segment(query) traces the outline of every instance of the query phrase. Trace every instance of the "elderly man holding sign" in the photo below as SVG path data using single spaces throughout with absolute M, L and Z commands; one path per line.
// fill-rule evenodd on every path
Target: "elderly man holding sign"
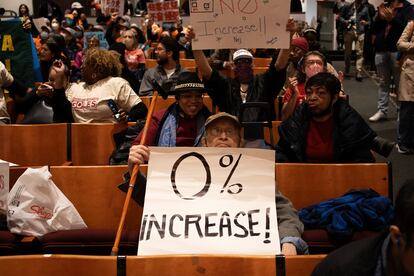
M 303 225 L 298 218 L 296 210 L 293 207 L 291 202 L 278 191 L 276 191 L 276 206 L 279 235 L 282 246 L 282 253 L 286 255 L 294 255 L 307 252 L 307 244 L 300 238 L 303 231 Z M 237 118 L 227 113 L 223 112 L 210 116 L 205 123 L 205 134 L 203 138 L 203 143 L 206 147 L 239 148 L 242 142 L 241 127 Z M 150 156 L 150 151 L 146 146 L 136 145 L 131 147 L 129 158 L 129 165 L 142 164 L 148 160 Z M 134 187 L 133 197 L 142 205 L 146 187 L 140 183 Z M 142 225 L 145 229 L 145 224 Z M 260 184 L 256 187 L 259 188 Z

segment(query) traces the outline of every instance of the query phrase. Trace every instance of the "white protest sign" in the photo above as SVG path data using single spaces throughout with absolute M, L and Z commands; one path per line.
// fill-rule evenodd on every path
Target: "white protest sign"
M 39 17 L 41 18 L 35 18 L 31 21 L 33 21 L 33 23 L 38 31 L 41 32 L 41 27 L 43 26 L 47 26 L 47 24 L 46 23 L 48 19 L 43 17 Z
M 165 22 L 177 22 L 177 20 L 179 16 L 178 1 L 166 1 L 164 2 L 148 2 L 147 5 L 147 11 L 149 15 L 153 18 L 153 20 L 160 23 Z
M 138 255 L 187 254 L 229 254 L 274 255 L 280 253 L 280 245 L 277 224 L 275 199 L 274 152 L 270 150 L 231 148 L 193 148 L 181 147 L 173 148 L 151 147 L 144 210 L 142 219 Z
M 192 43 L 193 49 L 211 49 L 234 48 L 289 48 L 289 34 L 286 30 L 286 26 L 289 17 L 290 1 L 284 0 L 190 0 L 190 14 L 191 24 L 194 29 L 196 36 Z
M 4 161 L 0 160 L 0 214 L 7 214 L 7 199 L 9 191 L 9 163 Z
M 104 15 L 111 15 L 111 14 L 116 12 L 120 16 L 122 16 L 124 13 L 124 4 L 125 0 L 102 0 L 101 3 L 102 10 Z
M 105 33 L 103 32 L 97 31 L 99 32 L 85 32 L 84 35 L 84 49 L 86 49 L 88 48 L 88 44 L 90 40 L 92 37 L 96 37 L 99 41 L 99 47 L 102 48 L 108 49 L 109 47 L 108 43 L 105 37 Z

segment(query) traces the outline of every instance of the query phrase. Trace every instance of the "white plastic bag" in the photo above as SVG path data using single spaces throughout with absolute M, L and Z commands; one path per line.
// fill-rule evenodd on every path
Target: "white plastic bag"
M 51 179 L 51 175 L 46 166 L 41 168 L 35 169 L 28 168 L 20 177 L 16 182 L 9 194 L 8 199 L 8 209 L 7 220 L 9 230 L 13 233 L 22 235 L 39 237 L 47 233 L 62 230 L 77 229 L 88 228 L 74 206 L 56 186 Z

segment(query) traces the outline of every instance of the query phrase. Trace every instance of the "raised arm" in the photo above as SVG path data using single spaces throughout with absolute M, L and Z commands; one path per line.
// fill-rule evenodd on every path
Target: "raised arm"
M 207 59 L 202 50 L 193 50 L 193 53 L 195 61 L 199 71 L 201 73 L 203 80 L 210 80 L 213 71 Z M 188 41 L 190 41 L 195 38 L 195 33 L 192 27 L 188 25 L 187 29 L 187 32 L 186 37 Z
M 278 57 L 274 65 L 276 70 L 279 71 L 283 70 L 287 66 L 288 62 L 290 49 L 289 50 L 289 46 L 287 49 L 281 49 L 278 55 Z M 297 28 L 296 24 L 293 18 L 290 18 L 287 23 L 286 28 L 286 30 L 290 32 L 290 39 L 289 44 Z

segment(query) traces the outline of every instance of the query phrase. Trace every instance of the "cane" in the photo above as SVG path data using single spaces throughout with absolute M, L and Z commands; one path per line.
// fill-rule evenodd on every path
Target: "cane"
M 118 256 L 119 246 L 121 236 L 124 226 L 129 204 L 135 184 L 136 179 L 140 169 L 140 167 L 137 163 L 133 167 L 132 174 L 130 180 L 128 189 L 124 203 L 120 220 L 118 227 L 114 244 L 111 252 L 111 256 Z M 147 118 L 143 130 L 143 134 L 140 141 L 140 145 L 145 145 L 146 139 L 147 134 L 151 120 L 156 104 L 159 95 L 161 95 L 163 99 L 167 99 L 168 95 L 164 89 L 153 79 L 152 84 L 155 89 L 153 95 L 147 115 Z

